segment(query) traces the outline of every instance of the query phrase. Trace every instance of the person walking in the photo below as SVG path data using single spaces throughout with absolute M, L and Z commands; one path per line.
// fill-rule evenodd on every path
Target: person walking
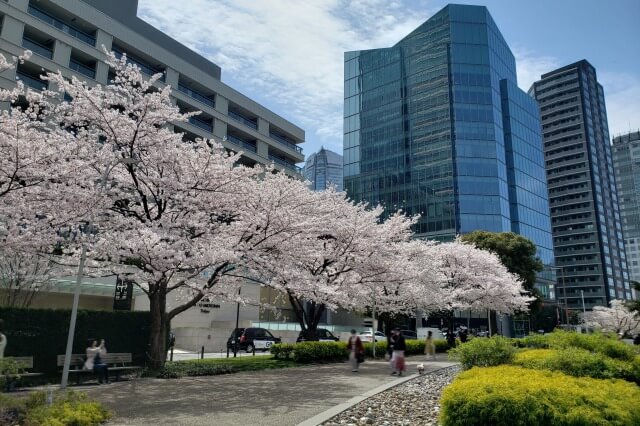
M 88 339 L 88 346 L 86 350 L 86 360 L 84 365 L 84 369 L 93 370 L 97 377 L 99 384 L 105 383 L 109 384 L 108 366 L 103 360 L 107 353 L 104 339 L 101 340 L 99 346 L 97 340 L 93 339 Z
M 392 366 L 393 370 L 392 375 L 396 375 L 401 376 L 406 369 L 405 356 L 406 345 L 405 340 L 400 331 L 401 330 L 397 328 L 393 330 L 393 338 L 394 342 L 393 345 Z
M 436 351 L 435 344 L 433 337 L 433 332 L 429 330 L 425 341 L 425 355 L 427 355 L 427 359 L 436 360 L 436 354 L 435 356 Z
M 0 359 L 4 358 L 4 354 L 6 347 L 7 343 L 7 339 L 4 333 L 4 322 L 1 318 L 0 321 Z
M 361 340 L 356 334 L 356 330 L 352 328 L 351 335 L 348 340 L 349 356 L 349 361 L 351 365 L 352 372 L 358 372 L 359 364 L 364 357 L 364 348 L 363 344 Z

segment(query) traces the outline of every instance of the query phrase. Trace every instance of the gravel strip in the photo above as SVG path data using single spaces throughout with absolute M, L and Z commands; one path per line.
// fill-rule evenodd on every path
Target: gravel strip
M 367 399 L 334 417 L 322 425 L 329 426 L 384 425 L 393 426 L 416 425 L 438 425 L 439 405 L 439 400 L 443 389 L 451 383 L 460 370 L 460 366 L 454 366 L 423 375 Z

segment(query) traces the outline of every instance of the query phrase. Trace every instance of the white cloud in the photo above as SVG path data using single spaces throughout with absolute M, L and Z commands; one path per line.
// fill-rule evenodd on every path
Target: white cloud
M 256 0 L 141 0 L 139 16 L 210 59 L 222 67 L 223 81 L 230 81 L 230 85 L 250 97 L 265 100 L 269 107 L 307 130 L 307 145 L 304 152 L 311 153 L 323 144 L 339 153 L 342 149 L 343 51 L 391 46 L 429 17 L 432 11 L 416 2 L 408 7 L 397 1 L 371 0 L 320 0 L 314 1 Z
M 598 79 L 604 89 L 610 135 L 613 137 L 622 133 L 626 133 L 640 129 L 640 77 L 628 73 L 612 72 L 603 71 L 598 73 Z
M 535 52 L 522 47 L 515 47 L 512 50 L 516 60 L 518 86 L 526 92 L 536 80 L 540 80 L 541 75 L 560 67 L 561 65 L 558 59 L 550 56 L 538 56 Z

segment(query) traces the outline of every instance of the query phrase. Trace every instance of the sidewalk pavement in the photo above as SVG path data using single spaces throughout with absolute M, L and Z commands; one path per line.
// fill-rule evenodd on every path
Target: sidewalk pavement
M 215 376 L 174 379 L 142 379 L 85 389 L 88 394 L 105 404 L 115 415 L 109 425 L 235 425 L 242 424 L 287 426 L 298 424 L 332 408 L 387 384 L 406 381 L 390 375 L 388 362 L 367 360 L 361 367 L 359 373 L 352 373 L 348 363 L 317 365 Z M 424 361 L 424 357 L 408 357 L 408 375 L 416 374 L 416 364 L 423 363 L 427 372 L 451 365 L 446 359 L 446 355 L 440 355 L 437 361 Z

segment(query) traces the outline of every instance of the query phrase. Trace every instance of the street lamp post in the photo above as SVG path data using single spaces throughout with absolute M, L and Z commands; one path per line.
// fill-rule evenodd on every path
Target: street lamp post
M 566 283 L 564 273 L 564 269 L 563 267 L 551 266 L 549 265 L 548 267 L 553 270 L 559 270 L 561 275 L 561 279 L 563 292 L 563 308 L 565 315 L 565 323 L 567 324 L 569 323 L 568 314 L 568 308 L 566 292 Z
M 86 245 L 83 244 L 81 254 L 77 275 L 75 289 L 70 323 L 68 333 L 63 371 L 60 388 L 63 389 L 67 387 L 68 383 L 68 378 L 70 366 L 70 362 L 72 353 L 72 347 L 74 338 L 76 321 L 83 273 L 86 254 Z
M 84 270 L 84 266 L 86 259 L 86 244 L 82 243 L 81 255 L 76 280 L 70 323 L 68 333 L 63 370 L 60 387 L 62 389 L 66 388 L 68 384 L 68 377 L 72 352 L 79 301 L 81 290 L 81 283 Z M 121 158 L 112 164 L 107 164 L 101 179 L 101 191 L 105 189 L 107 179 L 110 172 L 119 164 L 134 164 L 138 161 L 133 158 Z

